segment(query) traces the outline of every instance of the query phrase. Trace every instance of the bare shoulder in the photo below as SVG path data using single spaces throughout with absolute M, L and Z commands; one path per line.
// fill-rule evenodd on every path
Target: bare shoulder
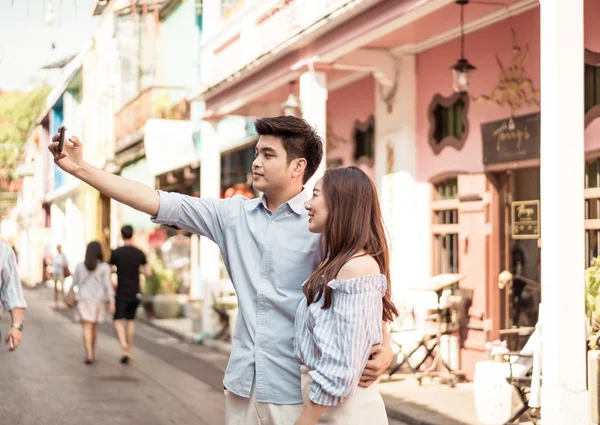
M 374 258 L 367 255 L 353 258 L 346 263 L 339 271 L 337 277 L 338 280 L 345 280 L 352 279 L 364 276 L 375 275 L 380 274 L 381 272 L 378 264 Z

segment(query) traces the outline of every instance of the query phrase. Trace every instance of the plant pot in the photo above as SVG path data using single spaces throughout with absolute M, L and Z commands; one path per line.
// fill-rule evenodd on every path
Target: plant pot
M 591 421 L 592 425 L 600 425 L 600 393 L 599 389 L 600 381 L 600 350 L 590 350 L 588 353 L 588 387 L 590 399 L 591 415 Z
M 141 302 L 146 318 L 150 319 L 154 318 L 153 296 L 150 296 L 144 295 Z
M 158 319 L 167 319 L 176 318 L 181 315 L 182 307 L 179 298 L 176 294 L 159 294 L 154 296 L 153 301 L 154 316 Z

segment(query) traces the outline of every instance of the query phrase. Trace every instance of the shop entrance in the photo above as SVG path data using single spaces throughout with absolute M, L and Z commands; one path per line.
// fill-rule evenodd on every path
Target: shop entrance
M 501 221 L 504 225 L 500 227 L 500 263 L 502 272 L 499 277 L 501 289 L 500 298 L 500 316 L 501 330 L 522 329 L 524 337 L 537 322 L 541 297 L 541 262 L 540 213 L 540 167 L 532 167 L 503 172 L 498 176 L 500 183 L 500 213 Z

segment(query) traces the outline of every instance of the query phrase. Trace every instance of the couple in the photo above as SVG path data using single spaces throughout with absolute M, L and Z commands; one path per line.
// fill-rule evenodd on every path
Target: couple
M 259 136 L 252 168 L 254 187 L 264 195 L 252 201 L 240 195 L 227 199 L 202 199 L 154 190 L 146 185 L 105 172 L 82 160 L 82 144 L 76 136 L 70 137 L 62 153 L 57 153 L 58 133 L 49 147 L 58 166 L 116 200 L 151 215 L 154 222 L 178 227 L 207 237 L 217 244 L 237 293 L 240 312 L 233 339 L 233 347 L 224 380 L 227 425 L 255 425 L 363 424 L 369 421 L 374 425 L 387 424 L 384 404 L 376 389 L 371 386 L 389 365 L 393 356 L 385 323 L 393 319 L 396 311 L 391 301 L 389 278 L 389 259 L 381 215 L 374 185 L 364 173 L 355 168 L 330 170 L 315 186 L 312 199 L 307 202 L 304 184 L 314 175 L 323 157 L 323 141 L 304 120 L 289 116 L 259 119 L 254 123 Z

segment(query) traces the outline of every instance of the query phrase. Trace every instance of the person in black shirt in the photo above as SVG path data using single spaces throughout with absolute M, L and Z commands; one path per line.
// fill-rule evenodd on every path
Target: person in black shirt
M 118 281 L 115 300 L 116 307 L 114 317 L 114 322 L 115 330 L 123 351 L 121 359 L 121 363 L 125 364 L 129 362 L 131 355 L 131 350 L 134 342 L 135 334 L 135 315 L 141 298 L 140 287 L 140 271 L 148 276 L 149 272 L 145 254 L 133 245 L 133 228 L 129 225 L 125 225 L 121 230 L 122 237 L 125 245 L 112 251 L 110 263 L 116 267 Z

